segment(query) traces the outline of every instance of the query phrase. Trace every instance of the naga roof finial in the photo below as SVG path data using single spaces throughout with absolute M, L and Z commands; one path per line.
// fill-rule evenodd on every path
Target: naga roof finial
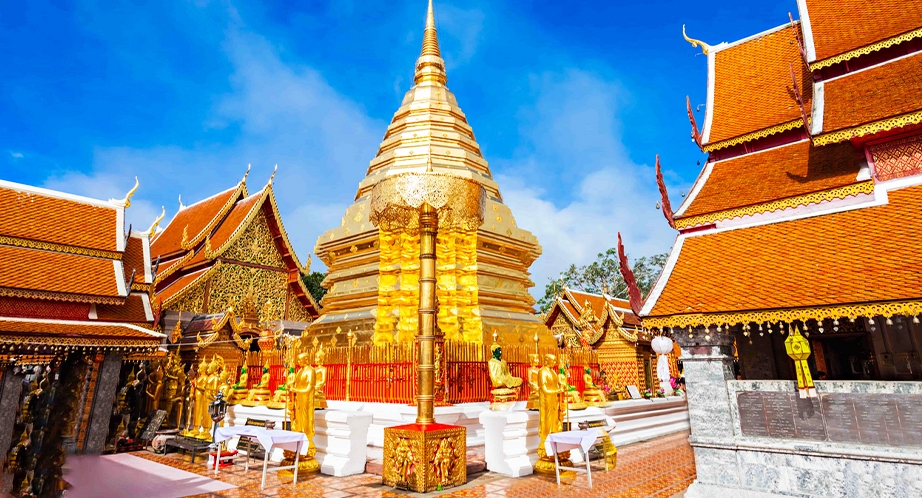
M 707 56 L 711 47 L 707 44 L 702 41 L 691 38 L 687 36 L 684 23 L 682 29 L 683 38 L 688 42 L 694 47 L 696 48 L 700 45 L 703 54 Z
M 155 220 L 148 230 L 149 237 L 153 237 L 158 227 L 160 222 L 164 219 L 165 215 L 165 208 L 166 207 L 162 206 L 162 212 L 160 216 L 155 219 Z
M 179 194 L 178 197 L 179 205 L 179 209 L 181 210 L 185 208 L 181 198 L 181 194 Z
M 251 168 L 251 163 L 248 163 L 247 169 L 241 181 L 243 183 L 245 183 Z
M 270 186 L 272 185 L 275 174 L 276 175 L 278 167 L 277 163 L 271 176 L 270 177 L 268 184 Z
M 110 202 L 124 208 L 129 208 L 131 204 L 130 200 L 135 193 L 139 186 L 139 182 L 138 177 L 135 177 L 135 184 L 133 188 L 129 191 L 123 199 L 119 200 L 114 199 L 110 199 Z

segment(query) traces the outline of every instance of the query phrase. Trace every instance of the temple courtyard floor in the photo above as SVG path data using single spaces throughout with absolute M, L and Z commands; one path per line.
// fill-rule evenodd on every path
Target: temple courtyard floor
M 336 498 L 342 497 L 437 496 L 466 497 L 525 497 L 532 498 L 558 496 L 601 497 L 680 497 L 696 476 L 693 453 L 688 442 L 688 431 L 618 448 L 617 469 L 605 472 L 599 463 L 593 465 L 593 488 L 589 488 L 585 474 L 578 474 L 563 480 L 558 488 L 554 478 L 534 475 L 518 478 L 510 478 L 491 472 L 482 472 L 468 476 L 468 482 L 463 486 L 424 495 L 398 491 L 382 485 L 380 476 L 363 474 L 346 477 L 334 477 L 317 474 L 299 477 L 299 482 L 292 486 L 290 478 L 281 478 L 270 472 L 265 490 L 260 490 L 261 466 L 252 462 L 250 471 L 245 473 L 242 461 L 220 470 L 216 480 L 212 471 L 206 470 L 203 457 L 190 464 L 188 455 L 175 453 L 159 455 L 144 451 L 127 454 L 103 456 L 78 456 L 69 458 L 65 477 L 72 485 L 67 498 L 97 497 L 168 498 L 184 496 L 207 497 L 269 497 L 308 496 Z

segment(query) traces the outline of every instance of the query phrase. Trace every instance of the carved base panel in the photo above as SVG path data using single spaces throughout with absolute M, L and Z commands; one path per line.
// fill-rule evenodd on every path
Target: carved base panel
M 383 483 L 389 486 L 424 493 L 461 485 L 466 482 L 466 427 L 441 424 L 409 424 L 385 429 L 384 446 Z

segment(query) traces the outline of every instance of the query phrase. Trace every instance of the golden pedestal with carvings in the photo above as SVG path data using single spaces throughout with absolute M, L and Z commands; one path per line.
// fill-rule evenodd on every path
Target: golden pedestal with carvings
M 383 483 L 393 487 L 424 493 L 464 484 L 466 480 L 466 427 L 433 423 L 431 424 L 409 424 L 385 429 L 384 454 L 393 456 L 385 459 L 383 471 Z

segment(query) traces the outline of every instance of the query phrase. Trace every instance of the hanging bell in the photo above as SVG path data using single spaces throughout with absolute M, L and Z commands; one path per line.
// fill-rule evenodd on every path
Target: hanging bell
M 888 326 L 893 325 L 893 322 L 891 318 L 889 316 L 886 321 L 886 323 Z
M 918 316 L 913 316 L 913 323 L 918 324 L 920 323 Z

